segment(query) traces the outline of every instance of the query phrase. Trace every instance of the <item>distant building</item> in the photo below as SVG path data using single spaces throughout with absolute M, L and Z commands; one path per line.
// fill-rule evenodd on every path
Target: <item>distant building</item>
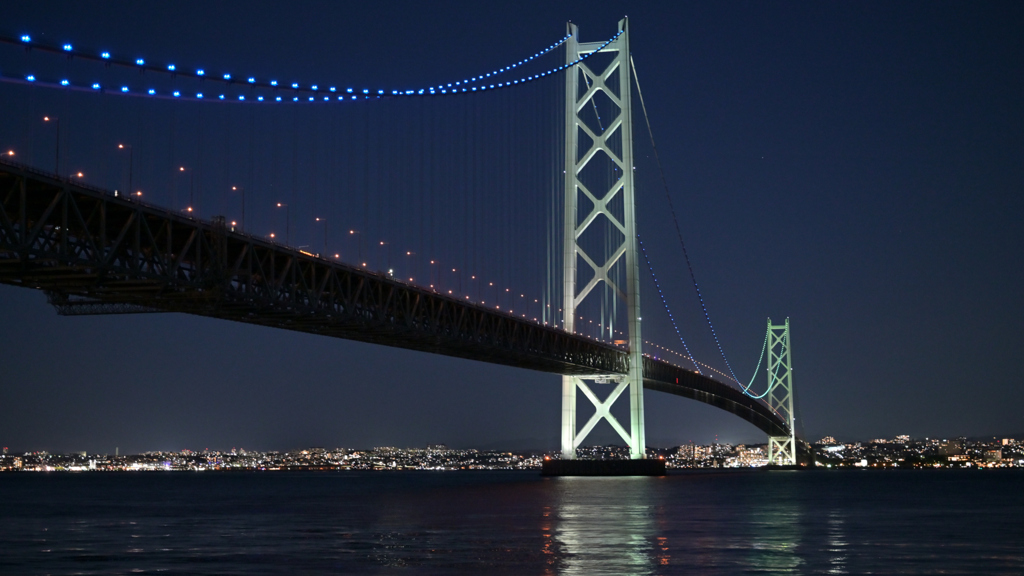
M 955 440 L 949 441 L 943 441 L 938 448 L 938 454 L 941 456 L 952 456 L 961 455 L 963 452 L 963 441 L 959 439 Z

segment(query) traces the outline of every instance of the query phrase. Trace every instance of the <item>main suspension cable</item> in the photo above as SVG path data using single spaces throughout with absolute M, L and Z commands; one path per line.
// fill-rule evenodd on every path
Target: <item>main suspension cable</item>
M 674 206 L 672 202 L 665 174 L 655 142 L 651 126 L 639 84 L 632 55 L 630 55 L 630 64 L 633 72 L 633 76 L 644 115 L 654 154 L 664 187 L 665 194 L 688 270 L 706 319 L 720 353 L 734 380 L 738 380 L 726 356 L 715 331 L 695 277 L 693 269 L 687 252 Z
M 693 357 L 680 331 L 669 307 L 665 297 L 660 287 L 660 284 L 651 264 L 645 248 L 638 234 L 637 239 L 646 264 L 651 274 L 660 297 L 673 327 L 683 346 L 688 358 L 691 360 L 698 374 L 704 375 L 697 362 Z

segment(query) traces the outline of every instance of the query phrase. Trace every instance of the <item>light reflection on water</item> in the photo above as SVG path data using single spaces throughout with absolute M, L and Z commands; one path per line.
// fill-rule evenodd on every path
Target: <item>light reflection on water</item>
M 846 559 L 846 549 L 847 543 L 843 532 L 844 526 L 844 514 L 838 510 L 830 510 L 828 514 L 827 529 L 829 561 L 830 567 L 828 571 L 829 574 L 847 574 L 845 567 Z
M 942 573 L 951 574 L 1024 574 L 1023 527 L 1019 520 L 1024 511 L 1023 473 L 909 472 L 851 472 L 678 474 L 664 478 L 542 478 L 532 473 L 474 473 L 258 474 L 0 475 L 0 574 L 120 574 L 135 571 L 204 574 L 457 574 L 629 575 L 761 573 L 780 574 Z
M 773 490 L 760 491 L 750 504 L 749 527 L 749 554 L 747 564 L 778 574 L 787 574 L 798 573 L 803 560 L 798 556 L 798 547 L 801 542 L 801 512 L 793 493 L 796 487 L 790 483 L 779 483 Z M 793 471 L 780 471 L 776 474 L 795 474 L 800 473 Z
M 666 539 L 655 537 L 657 507 L 652 486 L 660 479 L 639 477 L 613 478 L 567 477 L 555 479 L 557 526 L 555 533 L 565 552 L 564 563 L 560 573 L 565 575 L 598 574 L 648 575 L 653 573 L 652 561 L 656 555 L 660 562 L 669 558 Z

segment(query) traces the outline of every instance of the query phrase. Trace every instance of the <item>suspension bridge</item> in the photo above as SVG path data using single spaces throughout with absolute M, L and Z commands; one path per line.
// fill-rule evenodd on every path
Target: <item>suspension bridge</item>
M 209 74 L 204 70 L 117 56 L 105 51 L 36 42 L 27 34 L 0 39 L 34 57 L 41 53 L 145 74 L 151 88 L 131 84 L 137 78 L 112 76 L 104 81 L 72 79 L 65 69 L 51 79 L 36 71 L 0 76 L 6 84 L 92 98 L 150 100 L 177 108 L 231 103 L 249 114 L 247 186 L 240 187 L 241 218 L 200 217 L 194 167 L 180 166 L 170 188 L 189 191 L 185 207 L 173 196 L 160 203 L 136 185 L 133 145 L 118 144 L 129 153 L 127 188 L 114 190 L 86 182 L 82 172 L 70 172 L 59 148 L 66 137 L 56 125 L 54 171 L 22 161 L 13 150 L 0 157 L 0 282 L 45 291 L 51 304 L 63 315 L 179 312 L 519 367 L 562 375 L 562 462 L 574 461 L 577 448 L 603 420 L 629 445 L 632 460 L 645 459 L 644 389 L 695 399 L 737 415 L 767 433 L 770 464 L 797 464 L 789 325 L 768 323 L 762 358 L 766 358 L 767 385 L 761 394 L 728 375 L 679 352 L 690 368 L 644 353 L 641 308 L 641 259 L 648 260 L 636 220 L 632 85 L 639 87 L 629 48 L 628 21 L 623 19 L 611 39 L 583 43 L 573 23 L 559 41 L 527 58 L 485 74 L 415 89 L 358 89 Z M 295 196 L 298 144 L 292 150 L 293 185 L 286 202 L 274 202 L 275 215 L 283 210 L 286 230 L 255 235 L 246 223 L 246 187 L 284 188 L 275 176 L 256 177 L 259 106 L 352 106 L 359 142 L 340 167 L 328 159 L 310 171 L 331 171 L 364 202 L 360 227 L 340 231 L 346 252 L 332 250 L 327 224 L 353 211 L 351 205 L 313 196 L 312 205 L 331 216 L 317 217 L 302 232 L 308 240 L 321 230 L 322 249 L 291 242 L 291 207 L 310 200 Z M 492 177 L 512 179 L 501 192 L 525 197 L 528 188 L 548 207 L 540 251 L 546 269 L 539 299 L 504 286 L 523 276 L 508 269 L 530 259 L 522 246 L 496 248 L 513 252 L 493 281 L 464 272 L 468 261 L 484 271 L 493 259 L 467 254 L 476 245 L 490 245 L 486 198 L 472 196 L 493 185 Z M 511 123 L 501 127 L 514 135 L 485 150 L 494 126 L 471 119 L 449 128 L 456 143 L 439 144 L 437 156 L 422 152 L 408 175 L 370 174 L 371 151 L 404 158 L 442 122 L 414 121 L 431 99 L 461 100 L 441 106 L 440 116 L 462 114 L 470 100 L 517 92 L 533 85 L 549 122 L 536 133 Z M 436 261 L 397 266 L 393 252 L 398 239 L 418 249 L 398 251 L 403 264 L 425 249 L 462 255 L 462 263 L 448 272 Z M 432 193 L 454 167 L 453 155 L 476 167 L 463 175 L 465 198 L 448 201 Z M 551 162 L 541 168 L 513 165 L 521 142 L 549 141 Z M 374 221 L 370 189 L 385 190 L 391 181 L 421 222 L 390 212 L 388 199 L 378 200 Z M 430 237 L 429 228 L 444 228 L 453 214 L 481 229 L 443 240 Z M 674 330 L 687 347 L 649 262 L 645 262 Z M 576 415 L 581 394 L 594 409 L 581 428 Z M 624 426 L 611 411 L 616 402 L 628 402 L 628 423 Z M 374 226 L 388 230 L 390 241 L 364 241 Z M 459 187 L 444 179 L 446 196 L 458 196 Z M 388 101 L 393 114 L 367 108 Z M 535 65 L 562 54 L 562 60 L 538 69 Z M 539 185 L 529 174 L 544 171 Z M 281 155 L 274 142 L 270 158 Z M 498 228 L 499 237 L 515 232 Z

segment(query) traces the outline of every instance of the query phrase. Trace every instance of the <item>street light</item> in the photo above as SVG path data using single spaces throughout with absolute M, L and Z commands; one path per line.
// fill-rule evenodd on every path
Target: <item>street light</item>
M 415 268 L 413 264 L 406 262 L 406 270 L 415 273 L 414 268 Z M 410 258 L 416 255 L 416 253 L 412 251 L 407 251 L 405 255 Z M 414 281 L 412 277 L 409 277 L 409 282 L 411 283 Z
M 61 137 L 59 117 L 44 116 L 43 121 L 46 122 L 52 122 L 56 125 L 55 168 L 54 174 L 60 174 L 60 135 Z
M 350 230 L 349 232 L 351 237 L 354 237 L 355 235 L 359 235 L 357 242 L 357 262 L 362 260 L 361 252 L 362 242 L 362 237 L 360 231 Z
M 179 168 L 179 173 L 183 173 L 187 171 L 190 177 L 190 198 L 189 205 L 187 211 L 192 212 L 194 204 L 194 169 L 187 169 L 183 166 Z
M 284 208 L 286 213 L 286 245 L 290 245 L 290 210 L 288 204 L 279 202 L 275 206 L 279 208 Z
M 325 218 L 315 217 L 315 221 L 319 223 L 323 223 L 323 239 L 324 253 L 327 254 L 327 222 Z
M 241 192 L 241 227 L 244 231 L 245 225 L 245 191 L 244 187 L 232 186 L 232 191 L 237 191 Z
M 382 250 L 384 246 L 388 246 L 387 253 L 386 268 L 391 269 L 391 246 L 390 242 L 380 241 L 379 244 Z
M 118 144 L 118 149 L 129 149 L 129 183 L 128 190 L 129 196 L 133 195 L 133 149 L 132 145 Z

